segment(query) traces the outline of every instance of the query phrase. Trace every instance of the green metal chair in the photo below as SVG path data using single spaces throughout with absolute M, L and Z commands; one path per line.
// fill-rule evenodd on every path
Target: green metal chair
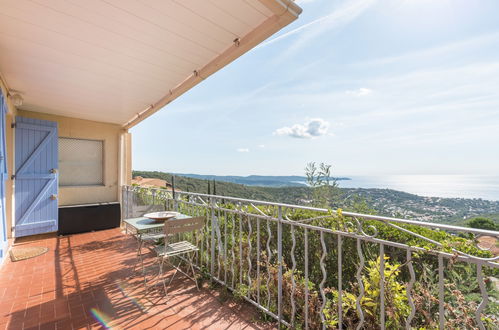
M 200 229 L 204 226 L 205 217 L 194 217 L 192 218 L 166 221 L 164 225 L 164 245 L 158 245 L 153 248 L 153 251 L 157 254 L 159 265 L 159 271 L 158 276 L 162 281 L 166 296 L 167 294 L 167 289 L 170 285 L 178 271 L 190 279 L 194 281 L 198 290 L 199 288 L 196 278 L 192 260 L 195 252 L 200 250 L 197 246 L 186 240 L 177 242 L 169 242 L 172 236 L 176 234 L 193 233 Z M 163 275 L 163 271 L 165 264 L 170 264 L 175 270 L 174 274 L 172 275 L 167 285 Z M 188 263 L 189 267 L 192 272 L 192 276 L 183 271 L 180 267 L 183 262 Z M 173 257 L 179 257 L 179 263 L 176 265 L 169 260 Z M 183 257 L 187 254 L 187 258 Z

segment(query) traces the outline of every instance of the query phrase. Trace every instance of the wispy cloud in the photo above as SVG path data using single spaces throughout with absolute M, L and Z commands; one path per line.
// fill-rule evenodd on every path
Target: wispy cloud
M 326 135 L 330 126 L 328 122 L 320 118 L 315 118 L 309 120 L 303 124 L 296 124 L 290 127 L 283 127 L 278 129 L 274 131 L 273 135 L 285 136 L 289 136 L 295 138 L 300 138 L 309 139 L 321 136 Z
M 345 25 L 354 20 L 374 4 L 377 0 L 349 0 L 342 5 L 336 8 L 327 15 L 323 16 L 285 33 L 259 45 L 255 49 L 267 46 L 297 34 L 301 34 L 301 38 L 296 41 L 292 48 L 295 49 L 297 48 L 307 41 L 325 32 Z M 301 33 L 307 31 L 306 35 Z
M 265 148 L 265 145 L 263 144 L 258 145 L 259 148 Z
M 236 151 L 242 153 L 246 153 L 250 152 L 249 148 L 237 148 Z
M 350 90 L 346 91 L 346 94 L 353 95 L 359 97 L 366 96 L 372 93 L 372 90 L 368 88 L 360 88 L 356 90 Z
M 453 55 L 457 52 L 461 52 L 465 50 L 480 48 L 489 45 L 495 45 L 499 40 L 499 35 L 498 31 L 493 33 L 485 34 L 466 39 L 448 43 L 434 47 L 423 49 L 415 50 L 394 56 L 372 59 L 354 64 L 357 66 L 363 67 L 364 66 L 377 66 L 389 64 L 401 61 L 405 62 L 409 61 L 417 63 L 426 58 L 433 59 L 438 56 L 439 57 Z

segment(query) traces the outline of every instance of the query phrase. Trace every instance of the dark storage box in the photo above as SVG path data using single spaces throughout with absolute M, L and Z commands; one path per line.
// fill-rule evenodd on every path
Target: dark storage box
M 94 231 L 119 227 L 120 225 L 120 202 L 115 202 L 113 203 L 104 203 L 60 206 L 59 209 L 59 217 L 58 234 L 70 234 Z

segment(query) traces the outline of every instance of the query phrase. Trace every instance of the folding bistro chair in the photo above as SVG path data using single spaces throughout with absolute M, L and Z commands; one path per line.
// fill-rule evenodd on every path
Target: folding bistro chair
M 167 293 L 167 288 L 172 282 L 178 271 L 195 282 L 197 288 L 199 289 L 198 283 L 194 277 L 195 273 L 192 261 L 195 252 L 199 250 L 197 246 L 188 241 L 182 241 L 169 243 L 169 240 L 173 234 L 178 234 L 190 232 L 194 233 L 196 231 L 200 229 L 204 226 L 205 217 L 195 217 L 191 218 L 166 221 L 164 225 L 164 237 L 165 241 L 164 245 L 159 245 L 153 248 L 158 257 L 159 267 L 159 271 L 158 275 L 162 279 L 165 292 L 165 296 Z M 167 285 L 163 273 L 165 263 L 171 265 L 175 270 Z M 182 262 L 187 262 L 192 273 L 192 277 L 179 268 Z M 170 257 L 179 257 L 179 263 L 176 265 L 170 261 Z M 187 258 L 182 256 L 187 254 Z

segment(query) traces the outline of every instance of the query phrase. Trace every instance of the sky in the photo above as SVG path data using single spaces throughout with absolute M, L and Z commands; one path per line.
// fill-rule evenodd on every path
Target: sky
M 499 175 L 499 0 L 303 0 L 296 2 L 304 9 L 300 18 L 132 129 L 133 169 L 220 175 L 303 175 L 306 164 L 312 161 L 332 164 L 332 175 L 442 174 Z

